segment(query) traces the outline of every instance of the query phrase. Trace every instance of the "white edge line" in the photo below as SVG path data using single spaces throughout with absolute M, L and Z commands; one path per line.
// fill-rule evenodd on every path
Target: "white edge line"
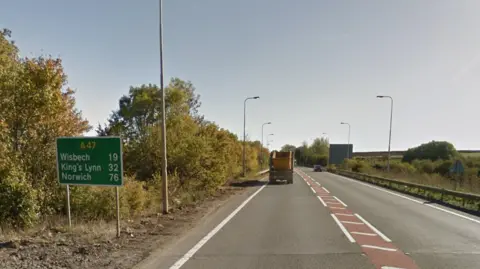
M 320 186 L 321 184 L 320 183 L 315 181 L 316 184 Z
M 356 216 L 352 214 L 341 213 L 335 213 L 335 215 L 346 216 Z
M 327 206 L 326 204 L 320 196 L 317 196 L 317 197 L 321 202 L 324 206 L 324 207 L 328 207 Z
M 170 265 L 169 269 L 179 269 L 206 243 L 222 228 L 251 200 L 267 185 L 265 184 L 249 197 L 231 213 L 220 223 L 212 230 L 205 236 L 193 247 L 185 254 L 171 266 Z
M 310 183 L 306 181 L 307 185 L 310 186 Z
M 355 243 L 356 242 L 355 240 L 346 229 L 343 225 L 334 214 L 331 214 L 332 217 L 337 224 L 348 239 L 351 243 Z
M 330 209 L 340 209 L 344 210 L 347 208 L 334 207 L 330 207 Z
M 398 250 L 397 249 L 389 248 L 381 247 L 370 245 L 361 245 L 361 247 L 369 248 L 373 249 L 377 249 L 382 250 L 394 252 Z
M 361 220 L 363 222 L 371 229 L 376 233 L 383 239 L 387 242 L 391 242 L 391 240 L 385 235 L 381 232 L 375 227 L 358 214 L 355 213 L 355 216 Z
M 322 187 L 325 192 L 330 193 L 325 187 Z
M 326 201 L 327 204 L 342 204 L 338 202 Z
M 354 231 L 349 233 L 354 234 L 369 236 L 376 236 L 378 235 L 373 233 L 369 233 L 359 232 Z
M 316 194 L 316 191 L 312 188 L 314 187 L 310 187 L 312 191 L 312 192 Z
M 345 203 L 335 196 L 333 196 L 336 200 L 346 207 L 348 206 L 345 204 Z

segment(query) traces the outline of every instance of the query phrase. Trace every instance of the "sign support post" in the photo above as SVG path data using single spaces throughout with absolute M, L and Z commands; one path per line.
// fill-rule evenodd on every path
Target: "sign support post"
M 67 194 L 67 210 L 68 220 L 69 228 L 71 228 L 72 224 L 71 220 L 71 216 L 70 201 L 70 191 L 68 183 L 66 186 Z
M 117 237 L 120 237 L 120 204 L 119 191 L 119 187 L 115 187 L 116 191 L 116 198 L 117 216 L 117 223 L 116 227 Z

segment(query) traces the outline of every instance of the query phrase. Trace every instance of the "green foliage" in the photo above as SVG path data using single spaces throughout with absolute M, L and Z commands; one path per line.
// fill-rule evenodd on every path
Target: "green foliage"
M 448 160 L 456 157 L 458 154 L 455 148 L 451 143 L 444 141 L 431 141 L 431 142 L 423 144 L 417 147 L 411 148 L 406 151 L 402 159 L 403 162 L 411 162 L 416 159 L 421 160 L 428 160 L 435 161 L 440 159 L 443 160 Z
M 328 162 L 329 147 L 329 143 L 327 139 L 323 138 L 315 138 L 310 146 L 306 141 L 300 147 L 294 148 L 294 146 L 288 144 L 283 146 L 282 149 L 294 149 L 295 154 L 295 158 L 297 161 L 298 165 L 308 166 L 312 166 L 318 164 L 323 166 L 327 166 Z
M 38 218 L 37 214 L 38 210 L 37 199 L 37 193 L 28 182 L 24 180 L 24 175 L 19 171 L 17 171 L 13 170 L 6 170 L 0 171 L 0 225 L 7 225 L 18 228 L 22 228 L 32 226 Z
M 18 57 L 18 50 L 11 39 L 11 32 L 3 29 L 0 33 L 0 160 L 0 170 L 5 171 L 0 179 L 3 189 L 10 192 L 0 197 L 0 205 L 10 206 L 17 203 L 19 212 L 5 211 L 10 213 L 0 218 L 0 223 L 15 223 L 16 226 L 31 225 L 37 218 L 64 211 L 64 196 L 57 182 L 55 168 L 55 139 L 59 136 L 68 136 L 79 135 L 89 130 L 88 122 L 82 118 L 81 113 L 75 109 L 74 91 L 65 86 L 67 82 L 60 59 L 48 57 L 22 58 Z

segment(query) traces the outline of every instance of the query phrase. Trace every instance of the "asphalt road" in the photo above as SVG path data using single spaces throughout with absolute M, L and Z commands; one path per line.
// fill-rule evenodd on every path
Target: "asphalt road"
M 350 268 L 354 269 L 373 268 L 436 268 L 480 268 L 480 219 L 448 209 L 447 212 L 423 204 L 421 200 L 409 198 L 346 178 L 324 172 L 314 172 L 303 167 L 295 177 L 293 185 L 280 184 L 253 187 L 245 196 L 235 198 L 169 248 L 157 251 L 137 268 L 144 269 L 162 268 L 175 269 L 226 268 L 230 269 L 245 268 Z M 466 219 L 453 214 L 461 214 L 471 219 Z

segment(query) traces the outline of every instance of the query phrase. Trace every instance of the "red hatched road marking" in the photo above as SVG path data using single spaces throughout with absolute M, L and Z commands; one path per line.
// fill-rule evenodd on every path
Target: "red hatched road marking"
M 310 186 L 317 197 L 330 211 L 334 215 L 334 219 L 338 220 L 340 229 L 345 229 L 344 233 L 348 237 L 353 238 L 356 243 L 361 247 L 362 251 L 369 259 L 373 263 L 377 269 L 388 268 L 411 269 L 419 269 L 413 260 L 394 245 L 391 240 L 379 231 L 359 215 L 355 215 L 352 211 L 349 210 L 347 205 L 328 191 L 317 182 L 300 170 L 296 170 L 297 174 L 301 176 L 304 181 Z

